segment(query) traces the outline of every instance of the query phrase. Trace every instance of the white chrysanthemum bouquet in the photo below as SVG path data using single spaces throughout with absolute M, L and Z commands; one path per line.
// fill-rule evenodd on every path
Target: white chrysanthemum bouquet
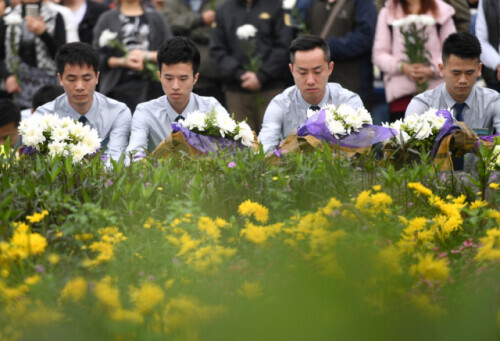
M 395 147 L 403 146 L 407 144 L 410 144 L 412 148 L 421 151 L 430 151 L 433 146 L 437 136 L 447 119 L 444 114 L 447 111 L 439 111 L 435 108 L 431 108 L 421 115 L 415 113 L 394 122 L 388 126 L 396 130 L 400 133 L 385 142 Z
M 337 108 L 334 104 L 330 104 L 323 107 L 326 114 L 326 118 L 325 122 L 331 134 L 337 139 L 344 135 L 348 135 L 352 132 L 357 132 L 366 124 L 372 124 L 373 122 L 370 113 L 364 108 L 355 109 L 349 105 L 345 104 L 340 104 Z M 317 111 L 308 110 L 307 114 L 308 118 L 312 117 Z
M 66 156 L 71 155 L 74 163 L 80 162 L 86 156 L 97 152 L 100 147 L 101 141 L 96 130 L 84 125 L 77 121 L 68 117 L 61 118 L 55 114 L 46 114 L 44 115 L 34 115 L 24 120 L 20 123 L 19 130 L 23 140 L 23 144 L 35 151 L 44 154 L 48 154 L 53 157 L 57 155 L 62 156 Z
M 215 137 L 220 137 L 241 142 L 245 146 L 250 147 L 254 141 L 254 134 L 248 124 L 244 121 L 237 123 L 226 113 L 213 110 L 206 114 L 199 111 L 188 113 L 186 119 L 180 121 L 180 124 L 189 130 L 197 134 Z

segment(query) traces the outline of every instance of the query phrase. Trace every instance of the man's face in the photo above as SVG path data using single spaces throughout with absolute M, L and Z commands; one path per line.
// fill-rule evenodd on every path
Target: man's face
M 463 59 L 452 54 L 444 64 L 439 64 L 440 75 L 445 79 L 446 88 L 448 92 L 453 98 L 456 101 L 462 103 L 469 95 L 477 79 L 481 74 L 481 69 L 482 65 L 477 58 L 475 59 Z
M 323 50 L 319 47 L 312 50 L 304 51 L 297 51 L 295 54 L 295 59 L 294 64 L 289 64 L 295 83 L 301 93 L 302 97 L 310 104 L 315 105 L 319 104 L 325 93 L 328 79 L 333 69 L 333 62 L 326 62 Z
M 171 65 L 162 64 L 161 73 L 159 70 L 159 76 L 163 90 L 173 108 L 177 110 L 183 110 L 189 101 L 191 92 L 198 79 L 199 74 L 193 75 L 193 70 L 192 63 L 182 63 L 171 64 Z
M 81 114 L 86 113 L 92 105 L 94 92 L 98 82 L 99 72 L 95 72 L 92 66 L 83 64 L 83 66 L 66 64 L 62 75 L 58 73 L 60 84 L 64 89 L 68 99 L 69 104 L 77 111 Z
M 0 145 L 4 145 L 5 144 L 8 137 L 10 136 L 10 145 L 13 146 L 17 142 L 19 134 L 18 133 L 18 128 L 13 121 L 3 126 L 0 126 Z

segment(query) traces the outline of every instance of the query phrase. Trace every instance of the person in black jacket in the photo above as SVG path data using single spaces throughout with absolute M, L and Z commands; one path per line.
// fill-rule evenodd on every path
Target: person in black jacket
M 85 43 L 92 44 L 93 38 L 93 30 L 95 25 L 101 14 L 108 10 L 108 7 L 100 3 L 90 0 L 64 0 L 63 5 L 71 9 L 72 13 L 73 11 L 74 19 L 78 25 L 78 33 L 80 41 Z
M 236 121 L 241 121 L 248 118 L 248 123 L 252 129 L 258 132 L 261 126 L 263 115 L 268 104 L 272 98 L 283 91 L 287 65 L 289 61 L 288 46 L 292 39 L 292 29 L 284 24 L 284 14 L 281 1 L 250 0 L 229 0 L 218 8 L 216 14 L 216 24 L 211 36 L 210 49 L 210 56 L 213 63 L 222 77 L 226 96 L 226 104 L 229 112 L 235 114 Z M 253 25 L 257 30 L 255 37 L 248 40 L 239 39 L 236 33 L 237 29 L 246 24 Z M 252 43 L 254 48 L 253 60 L 258 59 L 260 63 L 258 70 L 249 68 L 250 61 L 246 49 Z

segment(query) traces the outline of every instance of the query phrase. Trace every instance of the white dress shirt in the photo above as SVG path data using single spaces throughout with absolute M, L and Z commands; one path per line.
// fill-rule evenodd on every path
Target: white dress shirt
M 299 90 L 295 85 L 288 88 L 282 93 L 273 98 L 268 106 L 264 115 L 262 128 L 259 134 L 258 139 L 263 145 L 264 152 L 267 152 L 277 147 L 280 141 L 287 137 L 293 130 L 306 121 L 307 117 L 307 111 L 312 105 L 304 100 Z M 363 107 L 362 101 L 358 95 L 348 90 L 343 88 L 338 83 L 327 83 L 325 95 L 317 106 L 322 107 L 327 104 L 332 104 L 336 106 L 343 104 L 347 104 L 356 109 Z
M 172 133 L 172 129 L 171 125 L 179 115 L 173 108 L 168 101 L 165 95 L 158 98 L 138 105 L 133 115 L 131 133 L 129 145 L 126 149 L 127 155 L 130 151 L 134 156 L 134 160 L 139 159 L 148 152 L 152 152 L 164 139 Z M 184 118 L 191 112 L 198 110 L 204 113 L 208 113 L 214 109 L 219 112 L 223 112 L 227 113 L 226 109 L 213 97 L 204 97 L 191 93 L 190 99 L 182 114 Z

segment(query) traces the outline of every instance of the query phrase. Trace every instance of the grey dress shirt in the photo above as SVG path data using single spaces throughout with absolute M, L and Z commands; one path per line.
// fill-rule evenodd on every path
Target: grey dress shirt
M 124 104 L 113 99 L 107 97 L 95 91 L 93 102 L 91 108 L 85 115 L 88 121 L 87 124 L 92 128 L 96 129 L 102 141 L 100 146 L 107 147 L 104 153 L 116 160 L 120 158 L 121 155 L 125 150 L 130 132 L 131 122 L 131 113 L 129 108 Z M 70 106 L 66 94 L 62 94 L 53 101 L 45 104 L 37 109 L 34 114 L 56 114 L 61 117 L 69 117 L 77 120 L 82 116 Z
M 312 104 L 306 102 L 303 98 L 299 90 L 295 85 L 288 88 L 282 93 L 273 98 L 265 111 L 262 128 L 257 139 L 263 144 L 264 153 L 278 146 L 279 142 L 289 135 L 295 129 L 307 120 L 307 111 Z M 348 90 L 343 88 L 338 83 L 327 83 L 325 95 L 318 105 L 320 107 L 327 104 L 332 104 L 336 106 L 343 104 L 347 104 L 356 109 L 363 107 L 363 103 L 358 95 Z
M 490 89 L 474 86 L 471 92 L 464 102 L 465 106 L 462 112 L 465 124 L 472 129 L 479 128 L 487 128 L 491 134 L 494 128 L 500 133 L 500 93 Z M 422 114 L 431 107 L 438 109 L 452 109 L 456 102 L 447 91 L 444 83 L 434 89 L 426 91 L 413 98 L 406 110 L 405 117 L 413 113 Z
M 130 152 L 134 153 L 135 159 L 139 159 L 141 154 L 146 154 L 146 151 L 152 152 L 172 131 L 171 125 L 178 116 L 177 112 L 174 110 L 168 101 L 166 96 L 162 96 L 158 98 L 138 105 L 133 115 L 131 133 L 129 144 L 126 150 L 127 154 Z M 182 114 L 184 118 L 191 112 L 198 110 L 204 113 L 208 113 L 214 109 L 218 112 L 222 112 L 227 113 L 226 109 L 213 97 L 204 97 L 191 93 L 190 99 Z

